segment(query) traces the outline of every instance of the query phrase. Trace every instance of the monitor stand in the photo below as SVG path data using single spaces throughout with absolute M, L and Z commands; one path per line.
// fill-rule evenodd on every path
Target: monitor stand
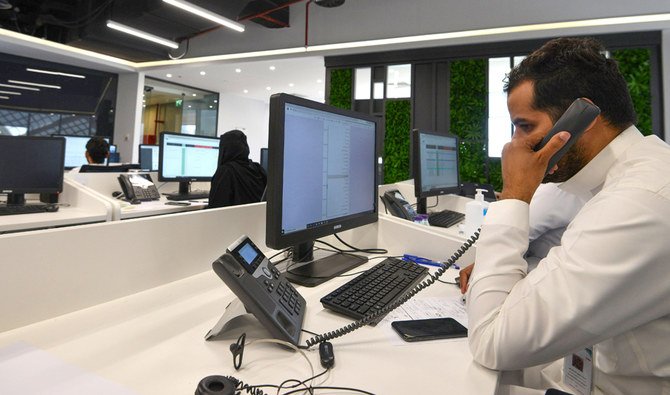
M 20 206 L 25 205 L 26 200 L 25 199 L 25 194 L 21 193 L 8 193 L 7 196 L 6 200 L 8 207 L 9 205 L 16 206 Z
M 168 200 L 182 201 L 183 200 L 190 200 L 205 199 L 209 197 L 209 193 L 202 191 L 191 191 L 190 189 L 191 181 L 179 181 L 179 187 L 178 192 L 174 193 L 164 194 Z
M 417 214 L 427 214 L 427 199 L 425 198 L 417 198 Z
M 336 253 L 322 257 L 318 259 L 314 259 L 314 253 L 313 249 L 314 241 L 310 241 L 293 247 L 293 261 L 288 265 L 285 276 L 290 282 L 309 287 L 314 287 L 327 281 L 368 261 L 366 257 L 345 253 Z

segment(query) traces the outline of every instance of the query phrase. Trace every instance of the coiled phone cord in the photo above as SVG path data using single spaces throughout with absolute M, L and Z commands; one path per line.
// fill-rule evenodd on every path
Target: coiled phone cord
M 374 311 L 366 315 L 359 320 L 336 330 L 312 337 L 305 342 L 308 349 L 317 344 L 343 336 L 360 328 L 368 324 L 377 318 L 386 314 L 405 303 L 413 297 L 419 292 L 436 282 L 438 278 L 444 274 L 448 268 L 454 264 L 475 242 L 479 237 L 480 228 L 456 251 L 434 274 L 429 274 L 429 278 L 423 281 L 392 303 L 379 310 Z

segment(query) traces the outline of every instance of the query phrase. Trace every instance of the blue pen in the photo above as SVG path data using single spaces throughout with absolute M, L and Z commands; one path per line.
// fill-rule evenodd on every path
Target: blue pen
M 433 261 L 429 259 L 417 256 L 408 254 L 404 254 L 403 256 L 403 260 L 408 261 L 409 261 L 422 265 L 437 267 L 443 267 L 444 265 L 443 263 L 435 261 Z

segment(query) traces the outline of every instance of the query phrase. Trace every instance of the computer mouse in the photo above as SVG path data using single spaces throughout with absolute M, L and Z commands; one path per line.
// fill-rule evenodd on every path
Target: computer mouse
M 45 206 L 45 211 L 48 212 L 56 212 L 59 210 L 59 206 L 55 204 L 50 204 Z

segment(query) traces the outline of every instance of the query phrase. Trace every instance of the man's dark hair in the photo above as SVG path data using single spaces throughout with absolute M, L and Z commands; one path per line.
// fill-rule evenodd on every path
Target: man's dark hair
M 576 98 L 583 97 L 589 98 L 600 108 L 603 118 L 612 126 L 622 131 L 636 122 L 636 115 L 626 83 L 615 61 L 605 57 L 605 48 L 600 42 L 592 38 L 558 38 L 550 41 L 532 53 L 513 69 L 508 76 L 504 89 L 507 94 L 524 81 L 532 81 L 534 88 L 534 109 L 548 113 L 554 123 Z
M 108 142 L 104 138 L 99 136 L 95 136 L 88 141 L 86 145 L 86 149 L 94 163 L 99 164 L 103 164 L 108 155 L 110 147 Z

